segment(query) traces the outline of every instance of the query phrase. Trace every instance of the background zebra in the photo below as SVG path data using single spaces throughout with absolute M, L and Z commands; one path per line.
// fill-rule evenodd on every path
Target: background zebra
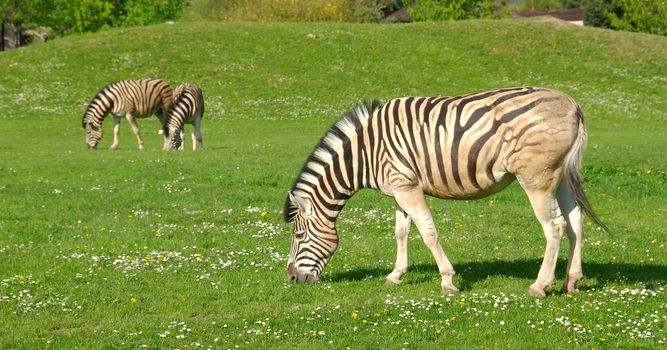
M 294 221 L 292 243 L 288 263 L 289 280 L 300 282 L 316 282 L 337 247 L 336 218 L 348 199 L 361 188 L 373 188 L 396 199 L 396 222 L 397 256 L 394 269 L 387 277 L 388 284 L 398 284 L 408 265 L 407 255 L 408 231 L 413 220 L 425 243 L 435 258 L 442 279 L 441 286 L 443 292 L 457 292 L 452 280 L 454 270 L 439 242 L 436 228 L 424 197 L 425 194 L 441 198 L 480 198 L 498 192 L 516 179 L 528 195 L 536 216 L 542 226 L 546 240 L 544 259 L 536 281 L 530 286 L 529 294 L 544 297 L 544 288 L 553 282 L 560 241 L 565 230 L 570 241 L 567 271 L 563 292 L 576 292 L 576 282 L 582 278 L 581 255 L 583 218 L 580 207 L 597 223 L 604 227 L 592 210 L 582 190 L 580 172 L 582 155 L 587 137 L 581 110 L 571 98 L 561 92 L 537 87 L 518 87 L 501 89 L 454 97 L 409 97 L 393 99 L 380 107 L 377 102 L 360 104 L 333 126 L 308 158 L 289 193 L 284 210 L 285 221 Z
M 184 124 L 193 124 L 192 141 L 194 151 L 197 147 L 198 142 L 203 150 L 203 140 L 201 134 L 201 121 L 204 111 L 204 102 L 202 90 L 198 86 L 189 83 L 185 83 L 178 86 L 173 93 L 173 103 L 167 114 L 163 129 L 164 143 L 163 150 L 183 149 Z
M 105 86 L 92 100 L 83 116 L 82 125 L 86 133 L 86 144 L 88 148 L 96 148 L 103 134 L 102 126 L 105 116 L 110 113 L 113 117 L 114 125 L 114 140 L 110 148 L 115 150 L 118 145 L 118 138 L 121 117 L 125 116 L 129 122 L 136 137 L 140 149 L 145 148 L 135 119 L 156 115 L 163 126 L 164 116 L 170 107 L 172 99 L 172 89 L 165 81 L 157 79 L 143 79 L 141 80 L 122 80 Z

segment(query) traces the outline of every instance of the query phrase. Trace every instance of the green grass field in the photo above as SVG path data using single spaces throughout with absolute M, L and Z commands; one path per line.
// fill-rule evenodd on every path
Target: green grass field
M 239 348 L 464 349 L 663 348 L 667 346 L 667 70 L 667 38 L 571 26 L 548 20 L 502 20 L 392 25 L 324 24 L 186 23 L 106 31 L 92 35 L 75 36 L 0 54 L 0 349 L 80 348 L 229 349 Z M 542 300 L 525 294 L 537 275 L 545 242 L 523 191 L 515 184 L 495 196 L 475 201 L 430 201 L 444 248 L 457 271 L 455 282 L 462 292 L 449 296 L 441 294 L 436 264 L 413 227 L 410 239 L 410 270 L 401 286 L 384 286 L 395 257 L 392 199 L 369 190 L 360 192 L 348 203 L 339 220 L 340 246 L 317 285 L 292 285 L 287 282 L 286 264 L 292 227 L 282 221 L 282 205 L 289 188 L 310 151 L 331 123 L 362 99 L 385 99 L 406 95 L 452 95 L 516 85 L 539 85 L 563 90 L 581 103 L 590 139 L 583 163 L 588 199 L 612 232 L 607 234 L 588 222 L 584 244 L 584 275 L 579 295 L 560 295 L 568 242 L 561 249 L 556 284 Z M 157 118 L 139 120 L 147 150 L 139 151 L 127 121 L 121 125 L 120 149 L 111 152 L 111 122 L 105 121 L 105 135 L 97 152 L 85 149 L 81 118 L 89 100 L 109 81 L 146 77 L 163 78 L 174 86 L 187 81 L 202 86 L 207 106 L 202 126 L 205 151 L 162 152 Z

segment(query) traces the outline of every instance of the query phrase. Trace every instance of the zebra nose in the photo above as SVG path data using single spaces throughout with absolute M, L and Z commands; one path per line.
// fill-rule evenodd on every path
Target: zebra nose
M 297 282 L 298 280 L 298 271 L 294 263 L 292 262 L 291 261 L 288 265 L 288 277 L 290 282 Z

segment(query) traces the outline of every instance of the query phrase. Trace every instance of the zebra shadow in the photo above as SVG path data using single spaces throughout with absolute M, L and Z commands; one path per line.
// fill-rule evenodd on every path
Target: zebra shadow
M 580 289 L 584 290 L 599 287 L 613 282 L 630 283 L 641 283 L 650 288 L 667 283 L 667 265 L 643 264 L 620 262 L 601 263 L 595 262 L 584 262 L 583 269 L 588 283 Z M 522 259 L 518 260 L 505 260 L 455 263 L 454 267 L 459 278 L 458 288 L 462 291 L 474 289 L 472 286 L 493 276 L 499 276 L 512 278 L 525 279 L 532 282 L 536 277 L 542 261 L 538 259 Z M 374 278 L 383 278 L 391 272 L 391 268 L 359 268 L 347 271 L 331 273 L 326 279 L 331 282 L 358 281 Z M 411 264 L 405 278 L 412 284 L 431 283 L 438 278 L 436 263 Z M 567 260 L 559 259 L 556 271 L 557 282 L 562 282 L 564 277 L 567 264 Z

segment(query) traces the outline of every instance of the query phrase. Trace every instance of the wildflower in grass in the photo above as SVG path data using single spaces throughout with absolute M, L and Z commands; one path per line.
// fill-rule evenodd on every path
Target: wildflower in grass
M 354 320 L 355 319 L 358 317 L 358 313 L 356 312 L 352 312 L 351 316 Z
M 137 303 L 137 299 L 135 297 L 131 297 L 130 299 L 130 303 L 132 304 L 136 304 Z
M 261 217 L 263 217 L 267 216 L 268 213 L 266 211 L 262 211 L 260 214 Z

